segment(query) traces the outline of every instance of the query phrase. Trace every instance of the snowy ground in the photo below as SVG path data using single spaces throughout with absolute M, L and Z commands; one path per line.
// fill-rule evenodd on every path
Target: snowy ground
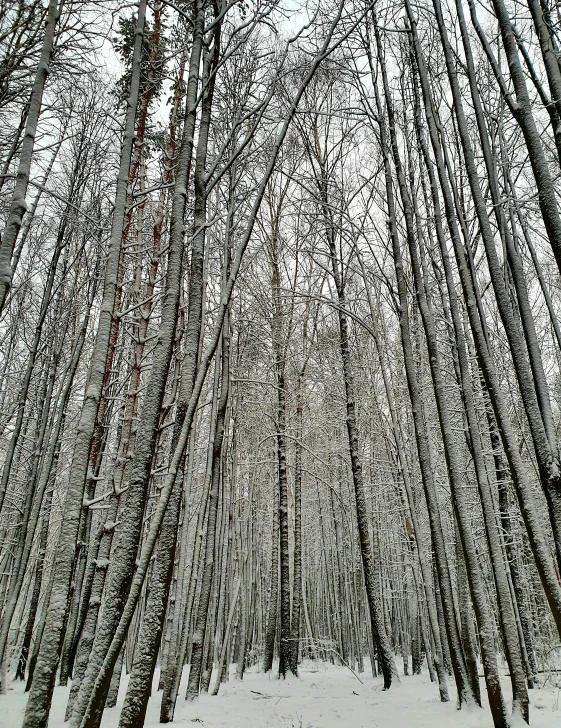
M 360 676 L 362 683 L 346 668 L 320 663 L 308 663 L 301 667 L 299 679 L 291 678 L 283 681 L 250 670 L 241 683 L 232 679 L 222 686 L 217 697 L 204 695 L 193 703 L 186 703 L 182 698 L 186 684 L 185 674 L 173 724 L 206 728 L 466 728 L 492 727 L 489 708 L 456 711 L 454 701 L 444 705 L 439 702 L 436 685 L 431 684 L 425 670 L 422 676 L 401 677 L 401 683 L 387 692 L 382 692 L 380 679 L 373 679 L 366 673 Z M 531 727 L 536 728 L 559 728 L 561 724 L 561 688 L 549 687 L 531 691 Z M 20 728 L 26 699 L 22 684 L 14 684 L 6 696 L 0 696 L 0 728 Z M 56 687 L 49 728 L 62 728 L 68 688 Z M 126 687 L 126 679 L 122 680 L 118 706 L 105 712 L 101 728 L 117 728 L 120 710 Z M 156 692 L 149 705 L 145 728 L 157 728 L 158 722 L 160 695 Z

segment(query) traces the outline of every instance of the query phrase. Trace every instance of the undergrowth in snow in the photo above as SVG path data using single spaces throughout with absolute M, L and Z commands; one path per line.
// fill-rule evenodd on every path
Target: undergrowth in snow
M 242 682 L 231 679 L 221 686 L 218 696 L 203 695 L 193 702 L 186 702 L 183 698 L 187 684 L 188 668 L 184 672 L 173 725 L 207 728 L 493 728 L 489 708 L 456 710 L 453 681 L 449 680 L 451 703 L 440 704 L 436 685 L 431 683 L 426 671 L 420 676 L 401 677 L 399 683 L 384 693 L 381 678 L 372 678 L 368 671 L 360 675 L 360 681 L 347 668 L 323 663 L 306 662 L 300 668 L 300 676 L 279 680 L 274 673 L 266 675 L 253 670 L 247 671 Z M 530 725 L 534 728 L 561 728 L 561 688 L 550 686 L 530 691 Z M 11 683 L 7 695 L 0 697 L 0 728 L 20 728 L 23 718 L 26 696 L 23 683 Z M 48 728 L 63 728 L 65 708 L 70 687 L 56 687 Z M 128 679 L 123 675 L 117 706 L 104 712 L 102 728 L 117 728 Z M 158 671 L 155 676 L 154 691 L 149 703 L 145 728 L 159 727 L 160 694 L 156 691 Z M 508 680 L 504 680 L 505 695 L 508 690 Z

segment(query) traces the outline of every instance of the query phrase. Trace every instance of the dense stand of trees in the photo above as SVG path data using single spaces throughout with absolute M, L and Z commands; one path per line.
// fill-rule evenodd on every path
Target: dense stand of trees
M 72 728 L 98 728 L 106 706 L 115 706 L 122 671 L 130 674 L 119 726 L 142 726 L 158 668 L 161 723 L 172 721 L 184 666 L 190 665 L 185 698 L 191 700 L 252 668 L 296 675 L 302 658 L 321 659 L 381 675 L 384 687 L 426 666 L 443 702 L 455 685 L 459 705 L 482 705 L 481 669 L 495 727 L 507 727 L 510 712 L 529 723 L 529 690 L 558 666 L 561 649 L 561 284 L 561 15 L 553 0 L 515 2 L 321 0 L 302 9 L 275 1 L 141 0 L 133 6 L 113 0 L 0 1 L 0 685 L 22 679 L 29 694 L 24 719 L 25 728 L 46 728 L 56 683 L 72 682 L 65 716 Z M 504 697 L 506 681 L 511 682 L 512 707 Z

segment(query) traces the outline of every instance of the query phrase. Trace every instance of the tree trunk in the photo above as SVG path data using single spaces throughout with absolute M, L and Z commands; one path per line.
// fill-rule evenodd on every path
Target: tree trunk
M 439 586 L 436 598 L 441 600 L 447 638 L 458 695 L 459 702 L 474 703 L 475 697 L 470 685 L 467 667 L 461 643 L 459 628 L 454 607 L 452 588 L 440 515 L 440 508 L 437 499 L 426 427 L 423 416 L 422 396 L 415 370 L 414 356 L 412 347 L 405 280 L 396 219 L 391 167 L 384 127 L 381 122 L 380 133 L 385 172 L 385 184 L 388 208 L 389 230 L 392 243 L 400 306 L 399 319 L 402 345 L 407 382 L 412 409 L 419 462 L 429 517 Z M 389 106 L 391 101 L 384 64 L 382 60 L 381 66 L 384 91 Z M 381 54 L 381 45 L 374 16 L 374 24 L 378 53 Z M 381 104 L 376 93 L 377 107 L 381 112 Z
M 266 625 L 263 664 L 263 671 L 268 672 L 272 670 L 274 654 L 275 640 L 277 628 L 277 611 L 279 584 L 279 511 L 276 505 L 276 497 L 273 501 L 273 517 L 271 537 L 271 557 L 270 586 L 268 598 L 268 607 Z M 275 483 L 275 490 L 278 494 L 278 483 Z
M 32 159 L 45 86 L 50 69 L 51 58 L 55 42 L 55 32 L 57 21 L 59 17 L 59 0 L 50 0 L 47 12 L 47 19 L 39 63 L 37 68 L 29 102 L 25 132 L 21 147 L 19 164 L 9 212 L 5 228 L 1 237 L 0 252 L 0 314 L 4 306 L 12 281 L 12 273 L 11 260 L 14 249 L 27 207 L 26 200 L 27 189 L 31 170 Z
M 25 711 L 25 723 L 28 728 L 46 728 L 59 656 L 74 556 L 75 545 L 82 508 L 82 502 L 92 440 L 105 372 L 114 307 L 130 167 L 140 83 L 140 62 L 146 7 L 146 0 L 140 0 L 134 45 L 131 82 L 115 198 L 115 202 L 100 317 L 91 361 L 87 387 L 78 425 L 69 477 L 69 483 L 65 499 L 64 514 L 59 535 L 54 571 L 55 575 L 48 607 L 49 616 L 47 632 L 43 636 L 37 662 L 35 677 Z
M 225 420 L 227 408 L 229 391 L 229 321 L 226 315 L 222 336 L 221 368 L 220 381 L 220 394 L 216 416 L 216 430 L 213 444 L 211 486 L 209 496 L 207 536 L 205 554 L 205 561 L 201 585 L 201 593 L 193 638 L 189 679 L 186 694 L 186 699 L 191 700 L 198 696 L 202 674 L 202 666 L 204 641 L 207 634 L 207 619 L 209 612 L 209 603 L 214 573 L 215 541 L 219 494 L 222 476 L 221 469 L 222 449 L 224 441 Z M 219 368 L 217 364 L 215 377 L 219 377 Z
M 359 453 L 358 431 L 350 350 L 348 321 L 345 312 L 345 294 L 337 251 L 333 221 L 331 217 L 328 193 L 328 181 L 323 170 L 320 191 L 324 218 L 327 225 L 327 233 L 332 272 L 338 299 L 338 316 L 340 337 L 339 341 L 342 359 L 346 401 L 346 421 L 354 489 L 357 522 L 365 583 L 373 637 L 376 644 L 381 669 L 384 679 L 384 689 L 389 689 L 393 678 L 397 673 L 383 619 L 381 600 L 377 593 L 372 547 L 369 534 L 366 499 L 364 489 L 361 459 Z

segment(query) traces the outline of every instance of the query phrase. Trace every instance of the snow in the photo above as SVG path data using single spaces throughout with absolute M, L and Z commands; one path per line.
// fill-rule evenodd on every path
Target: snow
M 188 669 L 184 671 L 174 724 L 183 726 L 198 725 L 202 728 L 280 728 L 408 728 L 491 728 L 492 724 L 489 708 L 456 711 L 453 680 L 448 680 L 452 701 L 444 705 L 439 701 L 437 686 L 431 683 L 426 671 L 420 676 L 401 677 L 399 684 L 384 693 L 381 678 L 373 679 L 368 671 L 360 675 L 361 683 L 347 668 L 323 663 L 306 662 L 300 669 L 300 678 L 289 677 L 285 681 L 251 670 L 246 673 L 243 681 L 237 681 L 232 677 L 229 682 L 222 685 L 218 696 L 203 695 L 194 702 L 186 702 L 183 698 L 187 682 Z M 561 724 L 561 688 L 551 686 L 530 691 L 530 723 L 533 728 L 559 728 Z M 6 696 L 0 696 L 0 728 L 20 728 L 26 699 L 23 683 L 12 683 Z M 57 686 L 54 695 L 49 728 L 63 728 L 65 707 L 70 688 Z M 117 706 L 104 712 L 102 728 L 117 728 L 128 679 L 123 677 Z M 160 693 L 154 692 L 149 704 L 145 727 L 152 728 L 159 726 Z M 503 684 L 506 693 L 509 684 L 506 679 Z

